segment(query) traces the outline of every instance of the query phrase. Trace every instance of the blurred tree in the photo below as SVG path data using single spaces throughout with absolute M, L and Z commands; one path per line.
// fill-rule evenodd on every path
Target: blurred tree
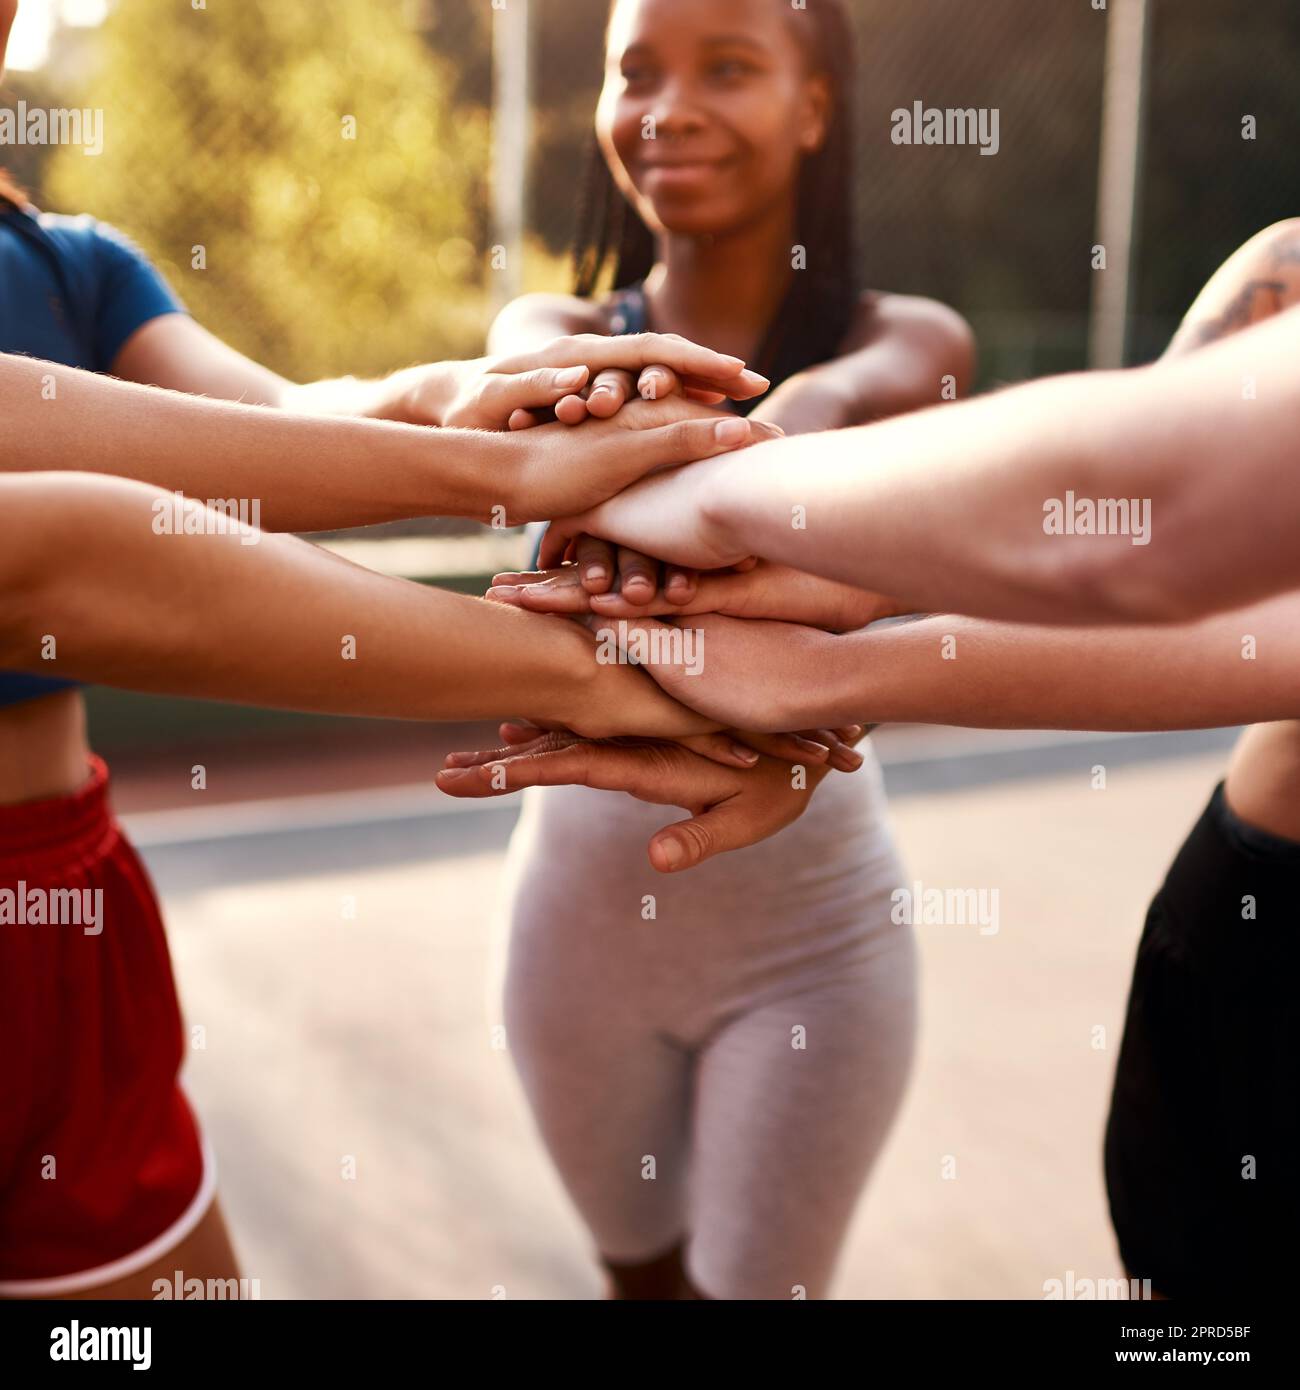
M 94 159 L 67 148 L 52 159 L 46 187 L 59 208 L 89 211 L 131 233 L 157 261 L 198 319 L 240 348 L 299 380 L 342 372 L 377 373 L 417 360 L 477 350 L 483 327 L 482 261 L 476 241 L 476 199 L 484 179 L 487 145 L 483 115 L 453 106 L 451 77 L 420 31 L 409 0 L 282 0 L 266 5 L 212 3 L 199 10 L 172 0 L 132 0 L 117 7 L 104 25 L 100 69 L 78 103 L 105 109 L 105 153 Z M 195 268 L 199 246 L 206 268 Z

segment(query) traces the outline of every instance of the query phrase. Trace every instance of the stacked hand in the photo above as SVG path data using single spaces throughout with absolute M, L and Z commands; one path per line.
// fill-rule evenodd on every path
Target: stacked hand
M 652 837 L 648 852 L 653 867 L 664 874 L 690 868 L 720 853 L 754 844 L 787 827 L 806 809 L 812 790 L 829 773 L 826 765 L 807 768 L 805 777 L 795 776 L 778 740 L 772 745 L 773 755 L 755 753 L 749 768 L 715 762 L 713 752 L 699 739 L 660 740 L 626 739 L 595 741 L 560 732 L 547 733 L 522 726 L 502 725 L 503 748 L 450 755 L 437 781 L 447 794 L 469 798 L 503 795 L 529 787 L 571 785 L 626 792 L 649 803 L 681 806 L 691 812 L 691 818 L 663 828 Z M 861 736 L 860 727 L 839 731 L 849 742 Z
M 749 663 L 779 646 L 782 670 L 791 657 L 790 641 L 776 642 L 768 628 L 830 641 L 826 633 L 856 629 L 892 610 L 888 601 L 776 567 L 744 562 L 727 572 L 701 575 L 586 535 L 551 539 L 552 550 L 573 558 L 553 571 L 498 576 L 489 598 L 539 612 L 570 615 L 595 630 L 603 619 L 628 619 L 649 633 L 657 616 L 700 616 L 710 648 L 707 680 L 666 664 L 647 663 L 646 673 L 713 732 L 679 733 L 675 738 L 582 738 L 572 731 L 503 725 L 504 748 L 449 757 L 438 783 L 448 794 L 475 797 L 507 794 L 527 786 L 575 784 L 626 791 L 646 801 L 684 806 L 693 818 L 660 831 L 650 843 L 651 862 L 662 872 L 675 871 L 774 834 L 802 813 L 813 788 L 832 770 L 855 771 L 863 760 L 850 746 L 863 735 L 860 726 L 784 733 L 803 724 L 779 717 L 771 679 L 757 687 L 744 676 Z M 719 413 L 712 408 L 726 399 L 748 399 L 765 389 L 765 380 L 684 340 L 647 335 L 642 338 L 571 338 L 556 344 L 541 356 L 457 364 L 455 395 L 437 402 L 438 420 L 446 425 L 528 431 L 532 478 L 516 477 L 507 490 L 509 519 L 583 513 L 654 471 L 780 435 L 779 428 Z M 652 733 L 629 712 L 627 727 Z
M 464 429 L 515 430 L 554 421 L 576 426 L 589 418 L 610 419 L 633 397 L 658 401 L 676 393 L 706 404 L 752 399 L 768 389 L 766 378 L 745 369 L 743 361 L 699 346 L 679 336 L 649 333 L 619 337 L 577 335 L 557 339 L 537 352 L 412 368 L 389 379 L 389 415 L 409 422 Z

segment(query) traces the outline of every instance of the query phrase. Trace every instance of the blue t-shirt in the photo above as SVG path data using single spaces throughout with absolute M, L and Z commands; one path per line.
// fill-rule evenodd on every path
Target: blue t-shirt
M 20 354 L 96 372 L 109 372 L 123 344 L 140 326 L 164 314 L 184 311 L 179 301 L 141 251 L 118 231 L 87 216 L 67 217 L 20 210 L 0 200 L 0 353 Z M 11 705 L 72 686 L 74 681 L 0 671 L 0 706 Z

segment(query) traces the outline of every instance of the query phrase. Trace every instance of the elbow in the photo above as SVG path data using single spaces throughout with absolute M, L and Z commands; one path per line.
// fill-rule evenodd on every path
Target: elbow
M 966 319 L 955 310 L 945 309 L 941 338 L 945 373 L 955 379 L 957 396 L 964 397 L 969 394 L 974 385 L 978 365 L 978 345 L 974 330 Z

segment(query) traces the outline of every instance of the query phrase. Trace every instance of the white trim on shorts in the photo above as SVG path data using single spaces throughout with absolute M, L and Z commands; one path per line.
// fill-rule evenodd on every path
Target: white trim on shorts
M 215 1154 L 205 1133 L 200 1129 L 199 1135 L 202 1155 L 202 1173 L 198 1189 L 183 1213 L 165 1230 L 152 1240 L 135 1251 L 103 1265 L 76 1273 L 39 1279 L 0 1281 L 0 1296 L 12 1298 L 37 1298 L 82 1291 L 119 1280 L 144 1269 L 178 1246 L 199 1224 L 212 1206 L 217 1186 L 217 1166 Z

